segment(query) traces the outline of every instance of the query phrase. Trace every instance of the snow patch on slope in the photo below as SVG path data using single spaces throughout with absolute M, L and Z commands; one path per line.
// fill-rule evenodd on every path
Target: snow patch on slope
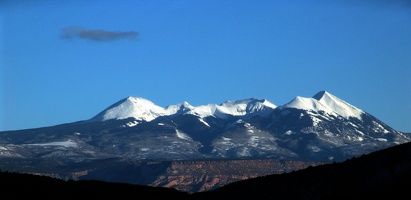
M 205 122 L 203 118 L 199 118 L 199 121 L 206 125 L 206 126 L 211 127 L 206 121 Z
M 42 146 L 55 146 L 72 147 L 78 147 L 78 145 L 74 142 L 71 140 L 67 140 L 69 141 L 52 142 L 44 143 L 26 144 L 25 145 Z
M 191 141 L 192 139 L 186 134 L 176 129 L 176 136 L 181 139 Z

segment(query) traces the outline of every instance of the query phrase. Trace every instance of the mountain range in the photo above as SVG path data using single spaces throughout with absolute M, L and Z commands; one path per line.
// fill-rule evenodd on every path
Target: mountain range
M 168 185 L 164 183 L 158 183 L 159 177 L 172 173 L 163 165 L 158 165 L 150 180 L 138 181 L 127 178 L 108 178 L 110 173 L 104 166 L 113 165 L 108 163 L 124 163 L 115 165 L 112 169 L 127 165 L 138 166 L 142 176 L 150 170 L 141 171 L 141 166 L 154 166 L 146 163 L 165 162 L 217 160 L 259 160 L 263 159 L 285 161 L 294 161 L 322 163 L 339 162 L 358 156 L 411 141 L 408 135 L 392 128 L 368 113 L 325 91 L 321 91 L 309 98 L 298 96 L 284 105 L 277 106 L 265 99 L 252 98 L 234 101 L 226 101 L 218 105 L 212 104 L 193 106 L 186 102 L 165 107 L 161 107 L 146 99 L 139 97 L 127 97 L 113 104 L 90 119 L 75 122 L 40 128 L 0 132 L 0 169 L 46 174 L 51 174 L 59 177 L 70 172 L 69 178 L 79 178 L 115 180 L 119 182 L 148 183 L 156 182 L 160 185 Z

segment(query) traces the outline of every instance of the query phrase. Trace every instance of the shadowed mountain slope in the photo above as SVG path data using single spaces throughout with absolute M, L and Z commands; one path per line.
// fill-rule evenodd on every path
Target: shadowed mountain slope
M 411 143 L 407 143 L 390 148 L 347 160 L 341 163 L 335 163 L 312 167 L 294 172 L 277 175 L 271 175 L 232 183 L 212 191 L 193 194 L 198 199 L 305 199 L 371 199 L 376 198 L 399 199 L 405 196 L 409 196 L 409 185 L 411 178 Z
M 18 173 L 0 172 L 0 177 L 1 199 L 11 199 L 38 198 L 46 200 L 51 199 L 70 200 L 82 198 L 101 199 L 114 199 L 118 200 L 123 199 L 190 199 L 190 196 L 186 193 L 178 191 L 174 189 L 164 188 L 159 188 L 147 186 L 119 183 L 114 183 L 99 181 L 64 181 L 59 179 L 43 176 Z

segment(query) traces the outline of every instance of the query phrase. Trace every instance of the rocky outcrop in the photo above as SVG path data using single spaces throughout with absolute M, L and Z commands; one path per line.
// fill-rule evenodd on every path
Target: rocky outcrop
M 324 163 L 314 162 L 292 161 L 266 160 L 215 160 L 213 161 L 179 161 L 171 162 L 165 173 L 161 175 L 153 182 L 148 185 L 152 186 L 172 188 L 191 193 L 213 190 L 229 183 L 262 176 L 285 173 L 302 169 L 311 166 L 319 165 Z
M 0 159 L 0 170 L 5 171 L 16 171 L 38 175 L 42 175 L 65 180 L 99 180 L 109 182 L 126 183 L 169 188 L 173 188 L 184 192 L 193 193 L 213 190 L 230 183 L 253 178 L 274 174 L 281 174 L 299 170 L 311 166 L 321 165 L 326 163 L 316 162 L 294 161 L 262 159 L 234 160 L 202 160 L 180 161 L 155 161 L 139 162 L 131 160 L 117 159 L 91 160 L 87 162 L 77 163 L 51 162 L 39 161 L 35 159 L 30 160 L 18 159 Z

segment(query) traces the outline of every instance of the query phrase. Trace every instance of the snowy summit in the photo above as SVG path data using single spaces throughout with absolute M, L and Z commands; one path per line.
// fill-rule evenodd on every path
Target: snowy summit
M 164 108 L 159 106 L 148 100 L 140 97 L 128 97 L 112 105 L 95 116 L 90 120 L 95 121 L 103 121 L 113 119 L 119 119 L 134 118 L 137 120 L 146 121 L 150 121 L 160 116 L 167 116 L 179 114 L 190 114 L 198 116 L 201 118 L 212 116 L 221 118 L 225 118 L 228 116 L 241 116 L 252 113 L 256 114 L 267 110 L 271 110 L 277 107 L 266 99 L 261 100 L 253 98 L 235 101 L 226 101 L 219 105 L 215 104 L 201 105 L 195 107 L 186 102 L 174 105 L 170 105 Z
M 165 109 L 161 107 L 156 105 L 152 102 L 146 99 L 139 97 L 128 97 L 114 104 L 103 111 L 90 120 L 97 121 L 103 121 L 113 119 L 124 119 L 132 117 L 138 120 L 150 121 L 160 116 L 166 115 L 167 113 Z
M 94 121 L 103 121 L 113 119 L 119 119 L 134 118 L 140 121 L 150 121 L 162 116 L 167 116 L 185 114 L 195 115 L 201 118 L 212 116 L 223 119 L 231 116 L 262 115 L 272 110 L 276 109 L 293 108 L 317 112 L 322 111 L 330 115 L 341 116 L 346 118 L 353 117 L 360 119 L 364 111 L 357 108 L 344 101 L 325 91 L 320 91 L 311 98 L 300 97 L 298 96 L 288 103 L 282 106 L 278 107 L 266 99 L 258 99 L 252 98 L 233 101 L 226 101 L 218 105 L 216 104 L 210 104 L 197 106 L 193 106 L 186 102 L 174 105 L 170 105 L 164 108 L 159 106 L 148 100 L 140 97 L 130 97 L 123 99 L 104 110 L 91 119 Z
M 298 109 L 309 110 L 317 112 L 320 111 L 324 111 L 324 112 L 332 115 L 341 116 L 346 118 L 353 117 L 360 119 L 362 114 L 365 112 L 353 106 L 346 102 L 331 94 L 326 91 L 321 91 L 313 96 L 312 98 L 296 97 L 290 102 L 282 106 L 282 108 L 294 108 Z

